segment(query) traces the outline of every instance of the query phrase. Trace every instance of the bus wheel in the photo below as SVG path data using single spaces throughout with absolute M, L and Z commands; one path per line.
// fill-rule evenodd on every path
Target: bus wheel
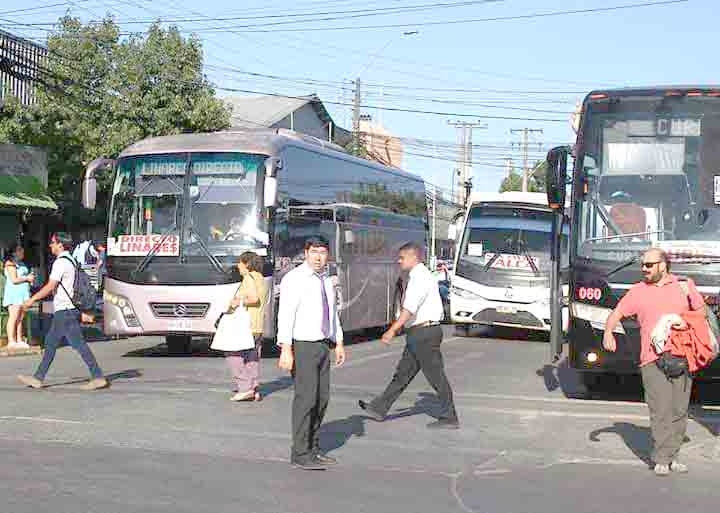
M 579 375 L 580 386 L 582 390 L 578 391 L 578 398 L 591 398 L 596 395 L 601 389 L 604 374 L 595 372 L 580 372 Z
M 169 354 L 176 355 L 186 355 L 192 353 L 192 337 L 188 335 L 168 335 L 166 338 L 166 343 Z

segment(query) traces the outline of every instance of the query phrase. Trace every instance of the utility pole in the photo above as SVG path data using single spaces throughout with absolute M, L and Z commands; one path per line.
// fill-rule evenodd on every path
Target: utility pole
M 353 121 L 353 154 L 358 156 L 360 148 L 360 115 L 361 93 L 361 81 L 359 77 L 354 81 Z
M 431 209 L 432 213 L 431 236 L 431 243 L 429 264 L 432 271 L 435 271 L 437 259 L 436 250 L 436 241 L 437 235 L 436 231 L 437 221 L 437 190 L 434 185 L 430 185 L 429 189 L 431 196 Z
M 506 164 L 506 168 L 507 176 L 508 180 L 510 178 L 513 172 L 514 168 L 513 163 L 513 159 L 511 158 L 506 158 L 505 160 Z
M 523 153 L 523 168 L 522 191 L 527 193 L 529 172 L 528 161 L 528 157 L 529 135 L 532 133 L 543 133 L 543 129 L 536 129 L 524 128 L 522 129 L 512 129 L 509 131 L 513 134 L 519 133 L 522 134 L 520 146 Z
M 477 122 L 455 121 L 448 121 L 448 124 L 458 129 L 458 173 L 457 202 L 464 205 L 467 201 L 469 197 L 469 190 L 471 190 L 472 166 L 472 135 L 475 128 L 485 129 L 488 126 L 478 120 Z

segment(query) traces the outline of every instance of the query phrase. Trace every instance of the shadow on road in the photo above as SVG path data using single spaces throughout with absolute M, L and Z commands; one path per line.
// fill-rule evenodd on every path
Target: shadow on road
M 374 421 L 361 413 L 323 424 L 320 429 L 320 444 L 323 451 L 329 452 L 342 447 L 354 436 L 361 437 L 365 435 L 365 423 Z M 441 404 L 436 395 L 429 393 L 420 393 L 415 403 L 412 407 L 399 409 L 385 417 L 384 423 L 403 418 L 423 414 L 437 417 Z
M 634 424 L 625 422 L 617 422 L 610 426 L 590 432 L 589 439 L 594 442 L 600 442 L 599 436 L 603 434 L 615 434 L 621 437 L 626 446 L 632 451 L 635 456 L 649 466 L 652 465 L 651 457 L 652 441 L 649 427 L 638 426 Z
M 273 381 L 267 382 L 260 383 L 259 390 L 263 398 L 273 394 L 287 389 L 293 387 L 293 380 L 291 376 L 284 376 L 276 378 Z
M 584 377 L 582 373 L 569 367 L 568 360 L 565 358 L 556 365 L 546 365 L 536 371 L 537 375 L 542 378 L 547 391 L 551 392 L 560 389 L 566 397 L 578 399 L 617 400 L 640 402 L 644 399 L 640 376 L 626 375 L 599 374 Z M 587 381 L 587 377 L 592 377 L 592 382 Z
M 142 377 L 143 373 L 141 369 L 130 369 L 126 370 L 104 375 L 105 377 L 111 384 L 116 381 L 130 380 Z M 44 388 L 49 388 L 87 383 L 90 377 L 74 377 L 65 381 L 48 384 Z

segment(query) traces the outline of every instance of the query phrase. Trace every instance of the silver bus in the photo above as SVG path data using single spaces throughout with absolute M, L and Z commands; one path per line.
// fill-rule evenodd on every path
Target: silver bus
M 550 332 L 550 253 L 553 215 L 544 193 L 520 192 L 472 193 L 458 242 L 450 298 L 451 318 L 459 334 L 465 334 L 471 325 L 494 325 Z
M 270 300 L 265 325 L 266 338 L 274 338 L 279 279 L 303 259 L 303 243 L 307 236 L 320 233 L 332 242 L 330 270 L 338 286 L 342 324 L 349 331 L 385 326 L 393 318 L 393 298 L 397 277 L 395 255 L 400 245 L 410 241 L 426 245 L 427 209 L 424 180 L 411 174 L 348 155 L 338 146 L 287 130 L 258 130 L 178 135 L 145 139 L 128 147 L 115 160 L 97 159 L 87 167 L 83 183 L 83 204 L 94 209 L 97 173 L 110 170 L 113 176 L 108 216 L 107 273 L 104 285 L 104 330 L 110 335 L 165 335 L 170 352 L 187 352 L 192 336 L 212 334 L 217 317 L 225 310 L 241 281 L 234 264 L 241 253 L 250 250 L 264 257 Z

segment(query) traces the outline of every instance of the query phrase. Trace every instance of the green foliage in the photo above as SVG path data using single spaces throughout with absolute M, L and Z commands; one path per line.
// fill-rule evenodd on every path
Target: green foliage
M 545 192 L 546 188 L 545 185 L 546 165 L 545 161 L 538 161 L 530 173 L 528 180 L 528 192 Z M 513 171 L 502 181 L 499 192 L 518 191 L 522 191 L 522 173 L 520 173 Z
M 201 43 L 193 37 L 184 38 L 176 28 L 165 29 L 155 24 L 142 36 L 122 38 L 118 27 L 110 17 L 99 24 L 83 25 L 77 18 L 65 17 L 60 19 L 58 32 L 48 38 L 49 55 L 46 63 L 41 66 L 38 81 L 38 103 L 28 109 L 11 100 L 0 111 L 0 141 L 44 147 L 48 153 L 49 175 L 49 192 L 67 209 L 65 222 L 73 223 L 77 215 L 88 217 L 78 207 L 81 177 L 85 163 L 99 157 L 115 157 L 126 146 L 145 137 L 190 132 L 213 131 L 230 127 L 230 112 L 202 74 L 203 56 Z M 109 185 L 110 177 L 106 175 L 99 181 L 100 191 L 98 215 L 104 215 L 102 202 Z

